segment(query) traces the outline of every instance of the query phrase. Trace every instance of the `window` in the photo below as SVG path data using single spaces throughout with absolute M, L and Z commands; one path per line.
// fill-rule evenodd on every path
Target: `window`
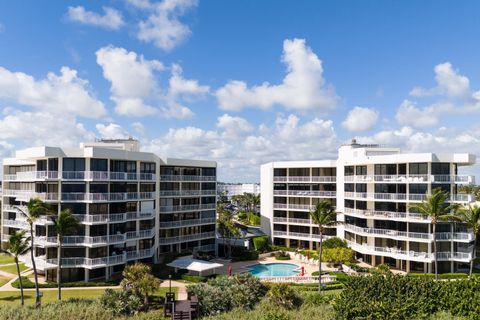
M 397 171 L 396 164 L 378 164 L 376 165 L 375 166 L 375 175 L 396 175 L 397 173 Z
M 431 174 L 434 175 L 449 175 L 450 173 L 450 164 L 448 163 L 432 163 L 431 166 Z
M 107 160 L 105 159 L 91 159 L 90 162 L 90 170 L 93 171 L 102 171 L 104 172 L 108 170 L 107 167 Z
M 86 184 L 71 184 L 63 183 L 62 186 L 62 192 L 65 193 L 85 193 L 86 186 L 84 185 Z
M 285 169 L 275 168 L 274 171 L 274 176 L 286 176 L 287 174 L 287 170 Z
M 215 176 L 216 174 L 216 168 L 203 168 L 202 171 L 203 176 Z
M 85 171 L 85 159 L 83 158 L 63 158 L 63 171 Z
M 367 175 L 367 166 L 356 166 L 356 175 Z
M 355 191 L 358 192 L 367 192 L 367 184 L 356 184 L 355 187 Z
M 37 171 L 47 171 L 47 160 L 37 160 Z
M 428 164 L 426 163 L 410 163 L 409 166 L 409 174 L 412 175 L 427 175 L 428 173 Z
M 406 175 L 406 164 L 398 164 L 398 174 L 401 175 Z
M 354 174 L 354 166 L 345 166 L 344 171 L 344 175 L 347 176 L 353 176 Z
M 413 194 L 424 194 L 426 193 L 428 189 L 426 184 L 410 184 L 409 187 L 409 192 Z
M 140 172 L 143 173 L 148 173 L 155 174 L 155 163 L 149 163 L 141 162 L 140 165 Z
M 354 192 L 354 184 L 350 183 L 345 183 L 344 186 L 344 191 L 347 192 Z

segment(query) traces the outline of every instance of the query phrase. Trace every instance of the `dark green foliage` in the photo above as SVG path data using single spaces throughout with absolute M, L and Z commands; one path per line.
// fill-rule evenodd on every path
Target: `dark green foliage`
M 208 279 L 208 277 L 204 276 L 200 276 L 184 274 L 185 275 L 181 275 L 181 279 L 189 282 L 196 283 L 206 282 Z
M 232 260 L 235 261 L 243 261 L 254 260 L 258 259 L 259 253 L 256 251 L 250 251 L 248 250 L 244 247 L 233 247 L 232 250 Z
M 257 236 L 252 239 L 254 247 L 256 251 L 263 252 L 268 249 L 268 236 Z
M 276 253 L 275 252 L 275 256 L 276 260 L 289 260 L 291 259 L 289 254 L 284 251 L 280 251 Z
M 294 248 L 286 247 L 274 245 L 271 245 L 270 249 L 272 250 L 270 251 L 280 251 L 278 250 L 293 252 L 297 249 Z
M 334 307 L 338 319 L 383 319 L 387 320 L 428 319 L 431 315 L 442 311 L 450 313 L 454 316 L 462 316 L 472 320 L 480 319 L 480 280 L 436 281 L 429 277 L 407 277 L 390 274 L 386 276 L 376 275 L 365 277 L 351 277 L 347 282 L 343 291 L 335 302 Z
M 142 299 L 135 295 L 134 295 L 127 291 L 117 291 L 110 289 L 106 289 L 104 294 L 101 296 L 100 301 L 101 305 L 115 314 L 120 315 L 131 315 L 137 313 L 143 307 L 143 303 Z
M 234 308 L 252 309 L 265 295 L 267 291 L 267 287 L 257 278 L 247 273 L 234 275 L 230 277 L 224 276 L 213 278 L 204 283 L 187 286 L 188 293 L 196 295 L 199 300 L 200 311 L 202 315 L 211 315 L 228 311 Z
M 468 274 L 464 273 L 442 273 L 444 274 L 439 274 L 438 277 L 440 279 L 464 279 L 468 278 Z M 410 277 L 425 277 L 434 278 L 435 276 L 434 274 L 430 273 L 408 273 L 407 276 Z
M 276 306 L 289 310 L 299 307 L 303 302 L 301 298 L 293 288 L 289 284 L 283 283 L 279 283 L 277 284 L 272 284 L 267 294 L 267 298 L 268 302 Z
M 323 245 L 324 249 L 341 248 L 347 248 L 347 241 L 338 237 L 332 237 L 323 241 Z
M 95 287 L 114 286 L 119 284 L 119 281 L 99 282 L 89 282 L 80 281 L 76 282 L 72 282 L 62 283 L 62 287 Z M 23 286 L 23 288 L 34 288 L 35 286 L 33 282 L 29 278 L 25 277 L 21 277 Z M 38 284 L 40 288 L 56 288 L 58 284 L 49 282 L 45 283 Z M 19 289 L 19 282 L 17 278 L 16 280 L 11 283 L 12 287 Z

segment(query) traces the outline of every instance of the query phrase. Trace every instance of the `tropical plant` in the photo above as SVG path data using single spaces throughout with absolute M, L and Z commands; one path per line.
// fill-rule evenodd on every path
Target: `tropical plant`
M 235 225 L 232 212 L 226 209 L 222 206 L 218 206 L 217 211 L 219 216 L 217 220 L 217 229 L 222 239 L 224 251 L 224 257 L 230 257 L 232 252 L 232 248 L 231 239 L 234 238 L 236 239 L 240 234 L 240 231 Z
M 283 283 L 279 283 L 277 284 L 272 284 L 267 294 L 267 298 L 270 303 L 276 306 L 289 310 L 297 308 L 302 304 L 302 300 L 295 290 L 289 284 Z
M 322 260 L 324 262 L 332 263 L 335 264 L 339 264 L 353 261 L 354 253 L 352 249 L 348 248 L 326 248 L 323 253 Z
M 35 301 L 36 308 L 40 306 L 40 295 L 38 281 L 38 274 L 36 266 L 34 251 L 34 230 L 33 226 L 35 221 L 42 216 L 50 215 L 53 214 L 51 207 L 38 198 L 31 198 L 26 205 L 26 211 L 20 206 L 16 206 L 17 211 L 24 215 L 26 218 L 26 220 L 30 227 L 30 250 L 32 266 L 34 275 L 36 296 Z
M 332 237 L 323 241 L 323 247 L 324 249 L 341 248 L 348 248 L 347 241 L 338 237 Z
M 24 296 L 23 287 L 21 281 L 21 276 L 18 257 L 28 251 L 29 247 L 29 243 L 30 239 L 25 237 L 25 231 L 15 231 L 15 233 L 11 235 L 7 243 L 7 250 L 6 248 L 7 253 L 13 256 L 16 265 L 19 283 L 20 283 L 21 301 L 21 305 L 24 306 Z
M 58 300 L 61 300 L 62 274 L 62 249 L 64 238 L 65 236 L 74 232 L 79 224 L 78 220 L 77 220 L 69 209 L 65 209 L 60 212 L 58 216 L 52 216 L 50 217 L 54 224 L 54 229 L 57 234 L 57 242 L 58 246 L 57 251 L 57 276 L 58 296 Z
M 426 199 L 419 203 L 411 204 L 408 208 L 419 213 L 426 217 L 430 217 L 431 221 L 433 237 L 433 252 L 434 256 L 435 278 L 438 279 L 438 268 L 437 249 L 436 226 L 439 221 L 447 221 L 458 220 L 458 217 L 453 213 L 457 210 L 458 206 L 454 204 L 450 205 L 447 202 L 449 197 L 449 193 L 439 188 L 433 190 L 431 195 L 427 195 Z
M 473 271 L 475 253 L 477 242 L 477 238 L 480 233 L 480 206 L 470 206 L 467 208 L 463 208 L 458 211 L 458 216 L 461 222 L 465 224 L 469 228 L 473 230 L 474 235 L 474 239 L 472 247 L 472 257 L 470 262 L 470 266 L 469 277 L 471 278 Z
M 319 244 L 318 248 L 319 264 L 319 276 L 318 291 L 321 291 L 322 259 L 322 239 L 325 227 L 332 226 L 337 224 L 336 213 L 335 209 L 330 202 L 326 200 L 321 200 L 315 207 L 313 211 L 310 211 L 310 215 L 314 223 L 318 226 L 319 230 Z
M 257 236 L 252 239 L 255 250 L 261 252 L 267 250 L 268 246 L 268 236 L 264 235 L 266 236 Z
M 134 295 L 140 299 L 143 299 L 144 308 L 148 310 L 149 302 L 149 298 L 152 293 L 161 286 L 162 281 L 151 274 L 151 269 L 148 265 L 141 263 L 134 263 L 126 266 L 123 272 L 123 279 L 120 284 L 125 291 L 131 291 L 133 295 Z

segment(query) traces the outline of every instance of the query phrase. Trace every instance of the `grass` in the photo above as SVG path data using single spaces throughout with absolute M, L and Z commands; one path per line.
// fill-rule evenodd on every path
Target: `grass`
M 77 299 L 95 299 L 100 297 L 103 293 L 105 289 L 90 289 L 80 288 L 73 290 L 62 290 L 62 300 L 66 300 L 74 298 Z M 3 305 L 20 304 L 20 290 L 16 291 L 0 291 L 0 306 Z M 57 301 L 57 290 L 40 290 L 43 294 L 42 300 L 42 304 L 44 304 Z M 30 305 L 34 304 L 35 300 L 35 289 L 29 289 L 24 291 L 25 299 L 25 305 Z M 153 296 L 164 296 L 166 292 L 168 292 L 169 288 L 164 288 L 162 287 L 155 292 Z M 178 291 L 176 287 L 172 287 L 172 291 L 176 293 Z
M 4 285 L 9 281 L 12 279 L 7 277 L 1 276 L 0 277 L 0 287 Z
M 0 266 L 0 270 L 6 272 L 16 275 L 17 273 L 16 265 L 14 264 L 10 265 L 4 266 Z M 20 270 L 21 272 L 27 270 L 28 268 L 24 263 L 20 263 Z
M 0 265 L 14 263 L 14 258 L 11 256 L 4 253 L 1 253 L 0 256 Z

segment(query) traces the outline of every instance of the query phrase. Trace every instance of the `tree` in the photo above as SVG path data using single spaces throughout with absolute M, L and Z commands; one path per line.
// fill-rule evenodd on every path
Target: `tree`
M 344 263 L 348 261 L 352 261 L 354 256 L 353 250 L 349 248 L 344 248 L 338 247 L 336 248 L 325 248 L 323 254 L 322 261 L 335 264 L 339 264 Z
M 18 278 L 21 294 L 21 305 L 24 306 L 24 296 L 23 287 L 20 270 L 18 257 L 28 251 L 29 247 L 29 243 L 30 239 L 25 237 L 25 231 L 17 231 L 11 235 L 7 243 L 7 253 L 14 257 L 15 262 L 17 270 Z
M 239 236 L 240 232 L 235 225 L 233 218 L 233 214 L 222 206 L 218 206 L 217 211 L 219 216 L 217 222 L 218 227 L 217 229 L 221 236 L 223 241 L 224 253 L 225 257 L 230 257 L 232 251 L 231 246 L 231 238 L 235 238 Z M 226 250 L 228 246 L 228 253 Z
M 431 221 L 433 236 L 434 268 L 435 266 L 435 279 L 438 279 L 437 245 L 436 232 L 436 226 L 439 221 L 446 221 L 459 220 L 453 213 L 457 210 L 458 206 L 456 204 L 448 205 L 447 200 L 449 197 L 449 193 L 439 188 L 433 190 L 431 195 L 427 195 L 426 199 L 420 203 L 412 204 L 408 207 L 410 208 L 426 217 L 430 217 Z
M 338 237 L 332 237 L 328 239 L 327 238 L 324 242 L 323 240 L 323 245 L 324 249 L 341 248 L 348 248 L 347 241 Z
M 319 245 L 318 249 L 319 261 L 319 282 L 318 291 L 320 292 L 321 288 L 322 262 L 322 237 L 324 232 L 324 228 L 330 226 L 337 224 L 336 213 L 335 209 L 328 200 L 322 200 L 316 205 L 314 210 L 310 211 L 310 215 L 314 223 L 318 226 L 319 230 Z
M 126 266 L 123 272 L 123 279 L 120 284 L 122 286 L 123 290 L 130 291 L 139 298 L 143 299 L 145 309 L 148 309 L 149 303 L 149 297 L 156 289 L 160 287 L 162 281 L 151 274 L 151 269 L 148 265 L 141 263 L 135 263 Z
M 480 233 L 480 206 L 470 206 L 467 208 L 459 209 L 458 214 L 459 220 L 463 223 L 469 228 L 473 229 L 474 237 L 474 242 L 472 248 L 472 258 L 470 262 L 470 267 L 469 278 L 471 278 L 473 271 L 474 262 L 474 258 L 477 242 L 477 237 Z
M 58 300 L 61 301 L 61 294 L 62 274 L 61 270 L 62 268 L 61 264 L 62 260 L 62 249 L 63 241 L 63 237 L 74 232 L 79 224 L 78 220 L 77 220 L 69 209 L 61 211 L 57 218 L 53 216 L 51 218 L 54 224 L 54 229 L 57 234 L 57 242 L 58 246 L 57 253 L 57 276 L 58 296 Z
M 34 254 L 34 231 L 33 226 L 35 221 L 42 216 L 48 215 L 52 214 L 52 209 L 39 198 L 33 198 L 28 201 L 27 206 L 27 211 L 23 210 L 23 207 L 17 206 L 15 208 L 26 217 L 27 222 L 30 227 L 30 249 L 32 265 L 34 275 L 36 294 L 36 300 L 35 298 L 36 307 L 40 307 L 40 295 L 38 281 L 38 275 L 36 267 L 35 259 Z

